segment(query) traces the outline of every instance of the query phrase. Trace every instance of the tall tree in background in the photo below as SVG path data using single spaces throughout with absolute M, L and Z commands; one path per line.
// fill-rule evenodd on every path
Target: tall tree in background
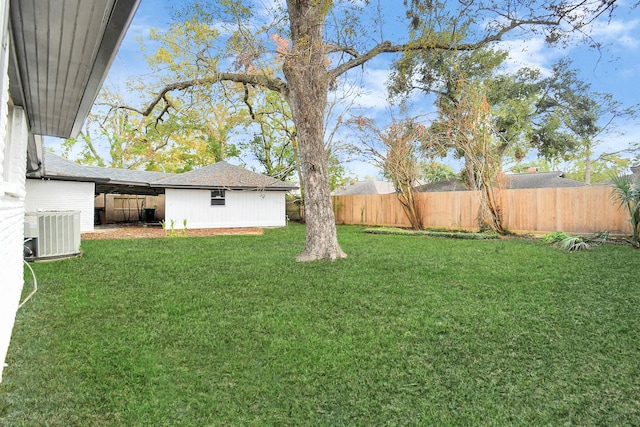
M 369 2 L 318 0 L 288 0 L 281 6 L 265 11 L 248 1 L 195 2 L 184 17 L 194 27 L 188 31 L 214 34 L 222 26 L 225 30 L 222 49 L 193 50 L 192 78 L 172 82 L 159 89 L 155 98 L 138 111 L 144 116 L 161 116 L 171 109 L 170 93 L 222 82 L 261 87 L 280 93 L 290 106 L 300 148 L 300 163 L 305 190 L 305 207 L 307 224 L 305 249 L 297 260 L 336 259 L 346 256 L 339 246 L 330 195 L 328 167 L 324 144 L 327 95 L 338 78 L 350 70 L 363 65 L 380 54 L 413 51 L 435 51 L 474 50 L 499 40 L 513 30 L 533 27 L 546 32 L 549 40 L 556 40 L 564 29 L 576 30 L 588 24 L 614 6 L 614 2 L 599 0 L 554 3 L 521 1 L 440 3 L 420 0 L 405 0 L 406 16 L 409 20 L 408 31 L 394 41 L 385 39 L 382 34 L 384 25 L 383 4 L 370 8 Z M 291 42 L 285 49 L 266 48 L 273 33 Z M 282 67 L 275 70 L 276 57 L 282 57 Z M 371 18 L 368 29 L 361 26 L 366 18 Z
M 371 161 L 382 169 L 384 176 L 393 183 L 397 196 L 410 223 L 412 228 L 417 230 L 422 228 L 422 213 L 415 197 L 415 191 L 420 173 L 420 159 L 423 157 L 436 155 L 441 146 L 430 144 L 433 140 L 430 136 L 428 128 L 413 118 L 401 120 L 393 120 L 391 125 L 383 129 L 378 128 L 377 124 L 372 120 L 364 117 L 357 117 L 350 121 L 350 124 L 357 132 L 360 143 L 354 148 L 366 159 Z
M 456 176 L 454 169 L 450 166 L 444 163 L 438 161 L 432 157 L 427 160 L 419 164 L 419 181 L 424 184 L 445 180 Z
M 64 157 L 68 157 L 75 152 L 76 160 L 82 164 L 118 168 L 174 172 L 181 172 L 208 165 L 227 158 L 238 156 L 238 151 L 234 144 L 229 142 L 231 133 L 245 122 L 240 114 L 231 114 L 232 106 L 222 100 L 216 103 L 216 97 L 208 96 L 198 101 L 198 109 L 187 105 L 180 99 L 171 100 L 175 113 L 158 121 L 128 109 L 111 108 L 111 105 L 124 105 L 121 95 L 111 91 L 103 91 L 97 102 L 97 106 L 108 109 L 103 114 L 92 112 L 78 138 L 65 140 L 62 145 Z
M 589 84 L 580 80 L 575 69 L 570 68 L 571 62 L 564 59 L 553 66 L 553 75 L 543 82 L 544 92 L 537 104 L 542 119 L 537 127 L 532 133 L 532 142 L 538 149 L 542 157 L 549 159 L 559 159 L 575 163 L 582 172 L 581 178 L 586 184 L 591 184 L 591 174 L 594 163 L 605 163 L 614 164 L 621 159 L 613 153 L 606 153 L 594 158 L 594 150 L 602 141 L 604 137 L 615 134 L 617 122 L 622 118 L 631 118 L 636 116 L 637 107 L 624 107 L 609 94 L 592 92 Z
M 518 165 L 532 149 L 536 150 L 540 161 L 548 163 L 570 162 L 570 174 L 590 184 L 593 169 L 597 170 L 597 176 L 602 179 L 613 173 L 617 173 L 628 166 L 628 162 L 619 155 L 627 149 L 616 153 L 603 153 L 594 158 L 595 149 L 602 141 L 605 136 L 612 136 L 615 132 L 617 121 L 622 118 L 633 118 L 636 112 L 635 107 L 624 108 L 609 95 L 590 92 L 590 86 L 579 79 L 577 71 L 570 68 L 570 61 L 564 60 L 554 65 L 552 74 L 544 79 L 539 71 L 523 68 L 514 73 L 506 73 L 499 68 L 505 57 L 504 52 L 481 49 L 471 52 L 409 52 L 396 64 L 389 89 L 392 96 L 405 97 L 414 91 L 435 94 L 440 111 L 446 115 L 447 110 L 456 111 L 462 95 L 461 89 L 471 82 L 482 85 L 492 115 L 497 136 L 506 144 L 502 158 L 516 162 L 511 170 L 521 170 Z M 457 141 L 450 140 L 450 147 L 460 157 L 464 158 L 464 175 L 468 188 L 474 188 L 474 171 L 470 160 L 457 146 Z
M 489 229 L 503 234 L 502 215 L 499 199 L 499 191 L 505 188 L 504 175 L 502 171 L 502 163 L 504 154 L 509 146 L 509 142 L 501 138 L 496 129 L 496 123 L 487 100 L 485 87 L 478 83 L 459 81 L 460 91 L 459 96 L 455 103 L 447 103 L 441 108 L 440 119 L 432 125 L 432 131 L 439 134 L 442 141 L 446 144 L 455 143 L 455 149 L 461 153 L 465 160 L 465 175 L 469 188 L 480 192 L 480 206 L 478 214 L 478 223 L 481 230 Z
M 260 172 L 281 180 L 287 180 L 293 173 L 297 171 L 298 145 L 295 127 L 291 118 L 291 114 L 287 104 L 279 94 L 269 91 L 249 90 L 245 87 L 246 91 L 244 101 L 248 109 L 251 121 L 258 130 L 249 141 L 239 144 L 240 149 L 251 154 L 253 158 L 257 160 L 261 168 Z
M 482 49 L 469 52 L 407 52 L 396 65 L 389 88 L 392 96 L 405 97 L 416 91 L 435 95 L 439 116 L 432 126 L 432 132 L 439 136 L 441 146 L 463 160 L 463 177 L 467 187 L 480 192 L 480 208 L 478 214 L 479 228 L 503 233 L 498 193 L 506 184 L 502 171 L 503 159 L 509 154 L 518 161 L 524 158 L 527 149 L 525 137 L 530 126 L 530 118 L 539 89 L 537 83 L 538 73 L 526 68 L 510 74 L 496 72 L 506 57 L 506 52 Z
M 508 157 L 518 162 L 524 158 L 529 148 L 527 136 L 532 125 L 531 121 L 540 92 L 540 72 L 526 68 L 521 69 L 514 73 L 506 73 L 500 69 L 507 56 L 507 52 L 488 49 L 478 49 L 470 52 L 448 51 L 422 52 L 407 52 L 395 66 L 389 87 L 390 95 L 397 99 L 404 100 L 415 92 L 420 92 L 426 96 L 433 95 L 442 120 L 446 120 L 449 113 L 460 116 L 460 106 L 469 95 L 466 91 L 473 87 L 481 90 L 489 106 L 493 125 L 503 143 L 501 157 Z M 453 152 L 455 157 L 463 159 L 463 178 L 469 189 L 475 189 L 477 182 L 473 165 L 474 161 L 467 158 L 469 146 L 461 147 L 457 140 L 451 139 L 441 141 Z

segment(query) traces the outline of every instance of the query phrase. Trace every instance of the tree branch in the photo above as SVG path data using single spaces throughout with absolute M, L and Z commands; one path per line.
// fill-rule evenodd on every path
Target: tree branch
M 418 41 L 402 44 L 393 44 L 389 41 L 383 41 L 365 53 L 361 55 L 356 54 L 354 58 L 341 64 L 329 72 L 329 78 L 335 79 L 349 70 L 362 65 L 377 56 L 383 53 L 397 53 L 414 51 L 429 50 L 468 51 L 472 51 L 480 48 L 488 44 L 502 40 L 503 36 L 507 33 L 519 27 L 531 25 L 537 25 L 550 26 L 559 24 L 560 19 L 554 20 L 533 19 L 531 20 L 518 20 L 512 19 L 508 24 L 501 27 L 493 34 L 488 35 L 481 40 L 474 43 L 468 43 L 452 44 L 448 42 L 435 40 L 424 41 L 416 40 Z M 353 53 L 350 49 L 348 52 Z
M 204 78 L 175 82 L 163 87 L 145 109 L 138 109 L 124 105 L 112 105 L 111 107 L 115 109 L 124 109 L 136 112 L 145 117 L 149 116 L 160 102 L 164 99 L 169 92 L 186 90 L 192 87 L 207 85 L 225 81 L 260 86 L 280 93 L 286 96 L 288 89 L 287 83 L 281 79 L 260 75 L 237 73 L 220 72 Z
M 256 117 L 251 104 L 249 101 L 249 89 L 247 84 L 243 83 L 244 92 L 243 99 L 243 100 L 249 111 L 250 116 L 255 122 L 256 118 Z

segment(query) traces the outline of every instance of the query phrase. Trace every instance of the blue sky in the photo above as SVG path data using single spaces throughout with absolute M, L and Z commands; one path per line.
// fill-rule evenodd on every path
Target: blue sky
M 578 44 L 571 44 L 566 48 L 548 48 L 541 37 L 530 37 L 503 42 L 501 46 L 509 49 L 511 66 L 528 66 L 537 68 L 545 72 L 560 58 L 569 57 L 580 71 L 582 79 L 592 84 L 592 90 L 610 93 L 626 107 L 640 103 L 640 47 L 640 8 L 634 9 L 624 6 L 624 1 L 610 21 L 602 21 L 589 29 L 591 35 L 605 46 L 599 53 Z M 116 86 L 129 77 L 149 75 L 138 38 L 146 39 L 151 28 L 161 30 L 169 26 L 172 20 L 171 11 L 173 7 L 180 7 L 181 1 L 159 0 L 142 0 L 138 10 L 109 73 L 106 84 Z M 361 82 L 363 93 L 355 100 L 358 106 L 354 112 L 375 117 L 383 122 L 389 117 L 386 95 L 385 81 L 389 73 L 389 57 L 380 57 L 364 66 L 364 71 L 355 77 Z M 640 142 L 640 124 L 636 122 L 620 123 L 620 128 L 626 134 L 604 140 L 598 151 L 616 151 L 627 147 L 630 142 Z M 354 174 L 361 177 L 378 175 L 377 169 L 362 162 L 352 162 L 348 166 Z M 425 100 L 423 107 L 426 112 L 431 106 Z M 258 3 L 271 3 L 275 0 L 257 0 Z

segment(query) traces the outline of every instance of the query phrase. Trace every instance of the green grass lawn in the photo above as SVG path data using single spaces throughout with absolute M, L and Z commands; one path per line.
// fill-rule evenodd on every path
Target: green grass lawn
M 83 242 L 84 257 L 34 265 L 40 291 L 19 311 L 0 394 L 0 425 L 7 426 L 253 426 L 530 425 L 640 425 L 640 252 L 624 246 L 605 246 L 572 254 L 532 241 L 518 239 L 475 241 L 409 236 L 370 235 L 355 227 L 339 227 L 339 239 L 349 258 L 335 262 L 294 263 L 304 244 L 304 227 L 292 224 L 286 229 L 267 230 L 263 236 L 228 236 Z

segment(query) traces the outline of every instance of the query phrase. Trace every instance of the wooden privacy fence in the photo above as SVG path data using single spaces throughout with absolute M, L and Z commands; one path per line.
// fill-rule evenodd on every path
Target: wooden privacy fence
M 583 187 L 502 190 L 499 194 L 499 204 L 502 210 L 504 228 L 514 232 L 546 233 L 556 231 L 580 234 L 608 231 L 615 234 L 632 234 L 627 214 L 611 196 L 612 188 L 608 186 L 589 186 Z M 416 197 L 424 227 L 472 230 L 478 230 L 477 218 L 480 194 L 476 191 L 460 191 L 462 192 L 417 193 Z M 395 194 L 376 195 L 333 196 L 334 213 L 338 224 L 351 224 L 385 226 L 410 226 L 409 222 Z

